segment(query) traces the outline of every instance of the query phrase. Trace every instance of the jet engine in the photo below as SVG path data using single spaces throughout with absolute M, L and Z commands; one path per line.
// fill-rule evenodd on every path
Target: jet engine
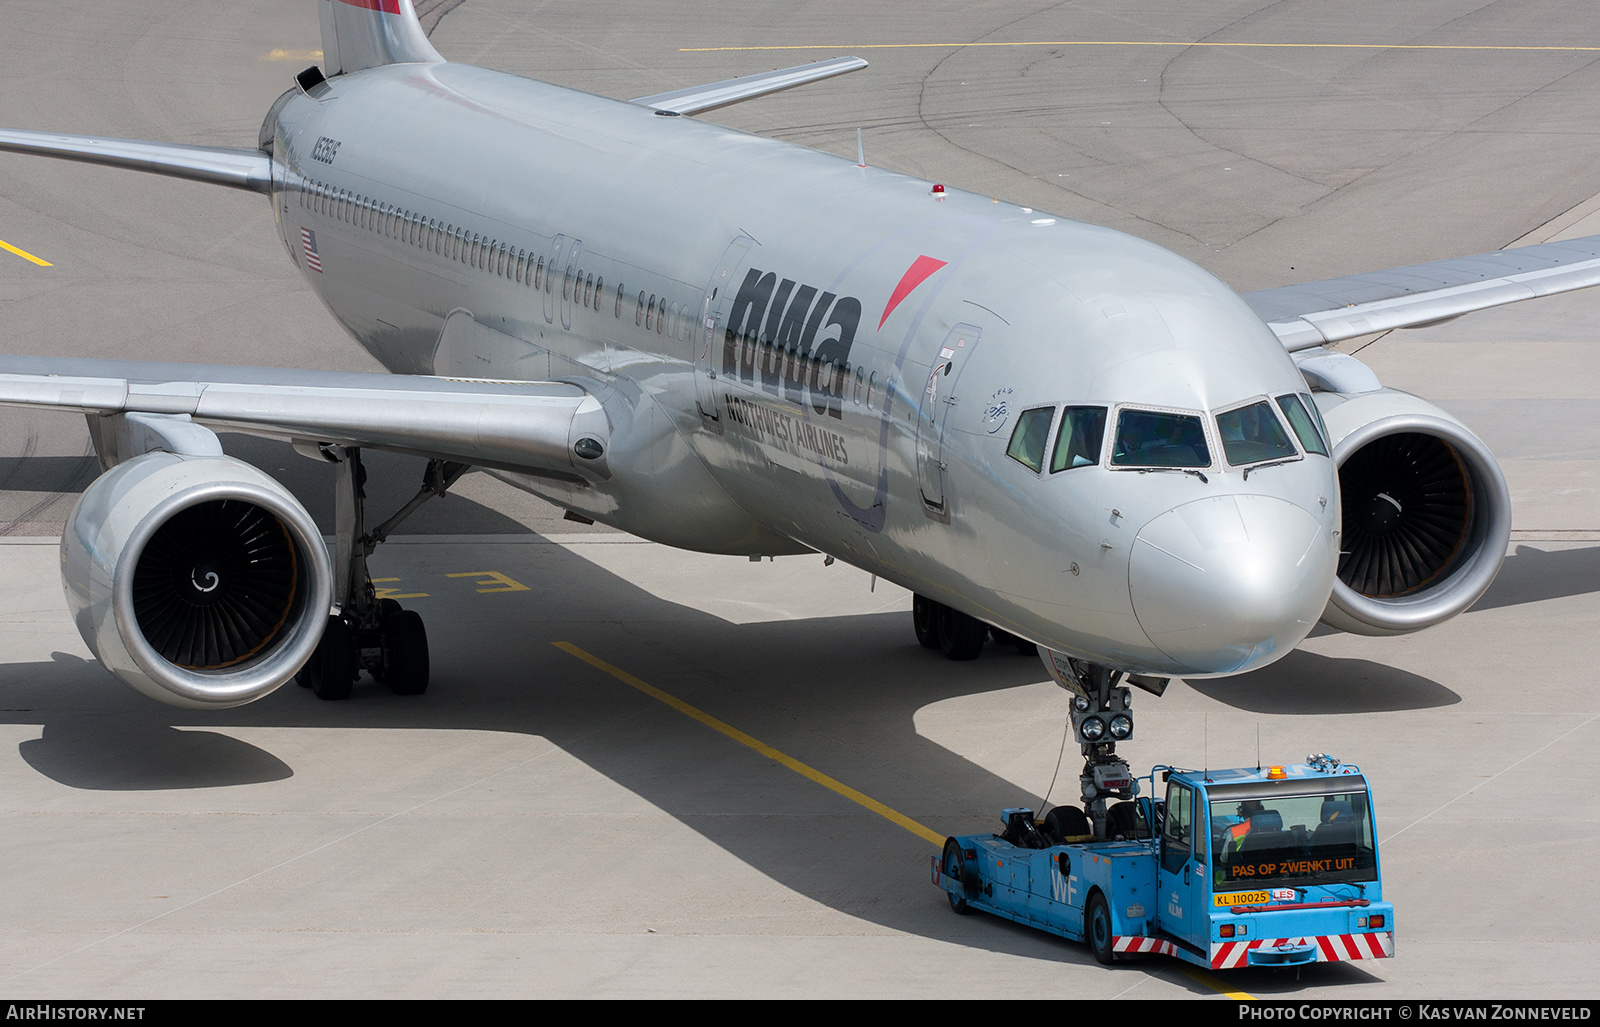
M 82 637 L 104 666 L 125 683 L 148 696 L 173 705 L 192 708 L 226 708 L 261 698 L 291 678 L 313 653 L 328 618 L 332 591 L 329 560 L 320 533 L 308 513 L 282 485 L 248 464 L 223 455 L 189 456 L 151 451 L 113 467 L 88 487 L 72 510 L 60 547 L 66 599 Z
M 1337 577 L 1321 622 L 1352 633 L 1381 636 L 1408 633 L 1439 623 L 1466 610 L 1484 594 L 1497 574 L 1507 548 L 1511 525 L 1510 494 L 1497 462 L 1482 441 L 1451 415 L 1414 395 L 1378 387 L 1355 395 L 1321 392 L 1314 394 L 1327 426 L 1340 481 L 1342 521 Z

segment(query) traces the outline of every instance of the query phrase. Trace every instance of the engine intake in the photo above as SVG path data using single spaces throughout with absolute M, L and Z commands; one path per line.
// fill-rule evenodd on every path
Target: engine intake
M 1334 588 L 1322 622 L 1343 630 L 1368 635 L 1395 635 L 1420 630 L 1463 612 L 1481 597 L 1497 575 L 1509 540 L 1511 521 L 1509 492 L 1497 462 L 1484 444 L 1454 417 L 1413 395 L 1386 389 L 1350 397 L 1316 394 L 1334 443 L 1332 455 L 1339 472 L 1342 507 L 1341 552 Z
M 84 640 L 109 670 L 136 690 L 166 703 L 193 708 L 224 708 L 258 699 L 290 679 L 315 649 L 331 605 L 331 576 L 325 547 L 311 517 L 279 483 L 250 465 L 226 456 L 183 456 L 154 451 L 118 465 L 91 484 L 74 508 L 62 540 L 63 583 L 68 602 Z

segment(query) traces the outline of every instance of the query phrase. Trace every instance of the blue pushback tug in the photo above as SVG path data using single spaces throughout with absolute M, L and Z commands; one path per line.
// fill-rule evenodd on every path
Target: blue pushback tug
M 958 914 L 978 909 L 1088 944 L 1099 962 L 1109 963 L 1124 953 L 1164 953 L 1212 969 L 1252 966 L 1296 966 L 1317 962 L 1393 957 L 1393 910 L 1383 897 L 1370 789 L 1359 768 L 1325 755 L 1310 756 L 1304 765 L 1194 772 L 1157 765 L 1146 778 L 1135 780 L 1108 745 L 1086 740 L 1085 809 L 1058 805 L 1039 821 L 1029 809 L 1006 809 L 1001 834 L 950 837 L 932 867 L 933 878 Z M 1096 704 L 1080 702 L 1073 721 L 1080 730 Z M 1165 799 L 1153 800 L 1157 774 L 1165 781 Z M 1150 782 L 1149 795 L 1140 795 L 1139 780 Z

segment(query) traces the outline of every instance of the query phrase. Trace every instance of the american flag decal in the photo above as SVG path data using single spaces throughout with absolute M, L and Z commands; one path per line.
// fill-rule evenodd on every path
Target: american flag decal
M 307 266 L 319 273 L 324 272 L 316 247 L 315 233 L 307 228 L 301 228 L 303 252 Z

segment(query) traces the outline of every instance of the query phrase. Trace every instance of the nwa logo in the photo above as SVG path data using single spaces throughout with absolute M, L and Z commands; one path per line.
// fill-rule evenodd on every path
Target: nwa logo
M 768 393 L 801 405 L 809 401 L 815 413 L 842 419 L 842 399 L 847 366 L 862 307 L 858 298 L 825 292 L 754 268 L 749 270 L 733 301 L 724 338 L 722 374 L 759 386 Z

